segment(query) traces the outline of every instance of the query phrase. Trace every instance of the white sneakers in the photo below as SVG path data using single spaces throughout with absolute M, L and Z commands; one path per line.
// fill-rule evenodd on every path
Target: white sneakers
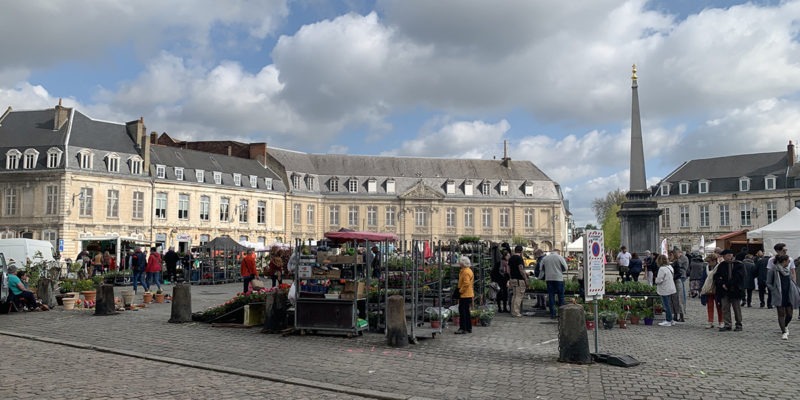
M 670 326 L 674 325 L 674 322 L 670 321 L 664 321 L 657 324 L 660 326 Z
M 719 323 L 719 327 L 718 325 L 719 328 L 724 328 L 725 326 L 725 324 L 723 323 Z
M 784 340 L 788 340 L 788 332 L 784 332 L 786 333 L 783 333 L 781 339 Z

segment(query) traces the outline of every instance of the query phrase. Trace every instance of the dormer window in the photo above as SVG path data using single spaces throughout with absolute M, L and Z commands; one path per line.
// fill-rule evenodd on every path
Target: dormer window
M 481 193 L 484 195 L 488 195 L 490 194 L 491 186 L 490 182 L 488 181 L 483 181 L 481 185 Z
M 268 190 L 272 190 L 273 188 L 273 182 L 272 178 L 265 178 L 264 183 L 265 181 L 265 189 Z
M 305 178 L 306 185 L 308 190 L 311 191 L 315 190 L 315 180 L 314 176 L 308 175 Z
M 237 173 L 234 173 L 233 175 L 234 185 L 238 187 L 239 186 L 241 186 L 241 174 Z
M 23 169 L 34 169 L 36 165 L 38 158 L 39 152 L 34 149 L 27 149 L 24 154 L 24 162 Z
M 367 182 L 367 189 L 368 193 L 376 193 L 377 189 L 377 182 L 375 178 L 370 178 Z
M 215 171 L 214 170 L 213 175 L 214 183 L 218 185 L 221 184 L 222 184 L 222 176 L 221 172 Z
M 500 194 L 503 195 L 508 195 L 508 183 L 504 181 L 501 181 L 500 186 Z
M 386 192 L 389 193 L 395 193 L 396 191 L 396 183 L 394 179 L 387 179 L 386 182 Z
M 93 153 L 89 150 L 84 149 L 78 152 L 78 156 L 79 166 L 82 169 L 93 169 Z
M 143 160 L 137 155 L 129 158 L 128 160 L 131 173 L 131 174 L 136 175 L 141 175 L 142 173 Z
M 18 169 L 19 165 L 19 161 L 21 156 L 21 152 L 15 149 L 11 149 L 6 154 L 6 169 Z
M 681 181 L 679 184 L 679 193 L 680 195 L 684 195 L 689 193 L 690 182 L 686 181 Z
M 48 159 L 47 160 L 47 168 L 56 168 L 60 165 L 60 161 L 63 151 L 55 147 L 51 147 L 47 152 Z
M 710 181 L 706 180 L 700 180 L 698 183 L 698 193 L 704 194 L 709 192 Z
M 355 178 L 350 178 L 348 182 L 348 191 L 351 193 L 357 193 L 358 191 L 358 180 Z
M 107 171 L 113 173 L 118 173 L 119 171 L 119 156 L 115 153 L 111 153 L 106 155 Z
M 464 184 L 464 194 L 468 196 L 472 196 L 473 194 L 473 183 L 471 180 L 467 180 Z
M 202 170 L 198 169 L 197 171 L 196 169 L 196 181 L 199 183 L 203 183 L 204 181 L 204 170 Z
M 165 175 L 166 167 L 163 165 L 156 165 L 156 177 L 162 179 L 166 178 L 165 177 Z
M 292 175 L 291 183 L 292 181 L 292 189 L 296 190 L 300 188 L 301 182 L 301 177 L 300 175 L 295 173 L 295 174 Z
M 775 190 L 776 188 L 776 177 L 773 175 L 767 175 L 765 178 L 765 190 Z
M 329 181 L 329 191 L 332 192 L 338 192 L 339 190 L 339 178 L 337 177 L 331 177 Z
M 531 182 L 526 182 L 524 188 L 524 192 L 526 197 L 532 197 L 533 195 L 533 183 Z
M 250 184 L 251 188 L 257 188 L 257 176 L 253 175 L 251 175 L 249 176 Z
M 447 180 L 445 186 L 446 190 L 446 194 L 450 195 L 455 194 L 455 181 L 451 180 Z
M 660 195 L 663 196 L 669 196 L 670 192 L 670 184 L 668 183 L 662 183 L 660 187 Z
M 174 167 L 174 171 L 176 179 L 176 180 L 181 181 L 185 180 L 184 179 L 184 168 L 180 167 Z
M 746 177 L 743 177 L 739 178 L 739 191 L 743 191 L 742 192 L 751 190 L 750 189 L 750 178 Z

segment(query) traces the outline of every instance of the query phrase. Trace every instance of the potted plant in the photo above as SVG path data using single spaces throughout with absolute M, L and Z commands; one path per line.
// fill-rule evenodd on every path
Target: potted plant
M 599 312 L 598 316 L 603 325 L 604 329 L 612 329 L 617 318 L 617 312 L 609 310 L 605 310 Z
M 143 303 L 148 304 L 152 302 L 153 298 L 153 293 L 149 291 L 145 291 L 143 294 Z
M 479 320 L 480 312 L 479 310 L 473 309 L 474 310 L 470 310 L 470 316 L 472 324 L 472 326 L 476 326 L 479 324 Z
M 646 299 L 643 304 L 642 312 L 642 316 L 644 319 L 644 325 L 649 326 L 653 325 L 654 319 L 654 312 L 653 307 L 651 307 L 647 306 Z
M 595 326 L 594 316 L 594 312 L 586 312 L 585 315 L 585 321 L 586 329 L 589 330 L 593 330 Z
M 437 329 L 441 328 L 441 321 L 440 314 L 437 312 L 431 312 L 429 316 L 430 324 L 431 328 L 436 329 Z
M 84 296 L 84 300 L 88 302 L 94 302 L 96 298 L 96 285 L 93 279 L 82 279 L 75 282 L 73 289 L 77 292 Z
M 479 314 L 479 321 L 481 326 L 490 326 L 493 318 L 495 314 L 494 311 L 488 310 L 481 310 Z
M 644 305 L 643 300 L 637 299 L 631 299 L 630 317 L 630 321 L 632 325 L 638 325 L 643 312 Z
M 165 297 L 165 295 L 161 289 L 158 289 L 155 294 L 155 302 L 158 303 L 164 303 Z

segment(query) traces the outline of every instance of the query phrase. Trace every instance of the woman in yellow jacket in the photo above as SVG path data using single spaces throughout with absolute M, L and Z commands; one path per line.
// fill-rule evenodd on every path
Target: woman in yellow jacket
M 460 329 L 455 332 L 455 334 L 463 334 L 472 332 L 472 327 L 470 315 L 471 306 L 474 295 L 473 285 L 474 281 L 474 274 L 470 267 L 471 263 L 468 257 L 462 255 L 459 260 L 460 269 L 458 282 L 459 298 Z

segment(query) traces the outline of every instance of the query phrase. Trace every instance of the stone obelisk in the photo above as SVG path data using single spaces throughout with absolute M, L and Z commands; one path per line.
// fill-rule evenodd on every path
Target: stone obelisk
M 618 214 L 621 224 L 621 245 L 625 245 L 631 253 L 635 252 L 642 254 L 646 249 L 659 254 L 659 217 L 662 211 L 658 207 L 656 201 L 652 200 L 651 193 L 646 184 L 646 180 L 642 134 L 638 94 L 638 82 L 636 65 L 633 65 L 632 82 L 631 140 L 630 157 L 630 188 Z

